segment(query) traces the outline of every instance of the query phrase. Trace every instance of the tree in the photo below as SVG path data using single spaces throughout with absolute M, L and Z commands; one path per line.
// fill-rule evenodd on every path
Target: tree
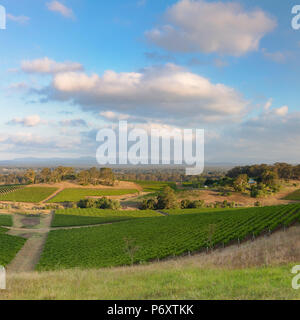
M 43 168 L 40 174 L 40 175 L 42 182 L 46 183 L 50 181 L 51 179 L 51 170 L 48 168 Z
M 35 171 L 31 169 L 28 169 L 25 174 L 25 178 L 27 179 L 29 183 L 33 184 L 35 183 L 35 179 L 36 175 Z
M 270 170 L 265 170 L 262 174 L 261 181 L 262 179 L 262 183 L 268 186 L 273 187 L 278 183 L 278 176 L 277 172 Z
M 100 172 L 97 168 L 93 167 L 94 168 L 89 169 L 89 173 L 90 183 L 94 185 L 95 185 L 99 184 L 100 176 Z
M 100 178 L 103 184 L 107 185 L 111 185 L 113 186 L 115 182 L 115 177 L 113 172 L 112 169 L 108 168 L 101 168 L 100 171 Z
M 163 190 L 159 195 L 157 198 L 157 205 L 158 209 L 170 209 L 177 208 L 177 199 L 174 190 L 168 186 L 163 189 Z
M 85 170 L 80 171 L 77 177 L 78 183 L 82 185 L 88 185 L 90 181 L 90 176 L 89 171 Z
M 248 185 L 248 178 L 247 174 L 241 174 L 234 180 L 233 184 L 234 190 L 238 192 L 244 192 Z

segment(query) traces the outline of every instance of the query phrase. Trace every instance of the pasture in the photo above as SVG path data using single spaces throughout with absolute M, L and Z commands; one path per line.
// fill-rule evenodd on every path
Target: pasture
M 224 247 L 234 242 L 257 237 L 264 233 L 270 233 L 283 226 L 287 227 L 300 220 L 300 205 L 279 206 L 256 208 L 250 208 L 239 210 L 234 210 L 178 215 L 136 219 L 102 226 L 69 230 L 58 230 L 50 232 L 40 261 L 37 267 L 38 270 L 52 270 L 78 267 L 84 269 L 128 265 L 132 263 L 142 263 L 153 260 L 179 256 L 184 254 L 208 250 L 219 246 Z
M 82 199 L 84 199 L 88 197 L 94 197 L 115 196 L 119 196 L 138 193 L 138 190 L 134 189 L 99 189 L 93 188 L 95 189 L 81 188 L 69 188 L 65 189 L 59 193 L 53 198 L 48 201 L 48 203 L 54 203 L 73 202 L 77 202 Z

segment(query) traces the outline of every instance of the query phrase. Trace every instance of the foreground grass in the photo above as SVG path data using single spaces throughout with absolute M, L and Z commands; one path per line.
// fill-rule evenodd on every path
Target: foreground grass
M 112 196 L 119 196 L 138 193 L 138 190 L 134 189 L 97 189 L 77 188 L 67 188 L 55 196 L 55 197 L 48 201 L 48 203 L 53 203 L 72 202 L 76 202 L 87 197 L 91 197 Z
M 48 197 L 52 194 L 57 190 L 57 188 L 47 187 L 26 187 L 28 188 L 18 189 L 9 193 L 0 195 L 0 201 L 6 201 L 21 202 L 36 203 L 40 202 Z
M 292 289 L 291 285 L 292 277 L 291 271 L 292 265 L 233 270 L 212 268 L 213 269 L 200 268 L 192 264 L 177 264 L 173 262 L 161 265 L 142 266 L 136 267 L 99 270 L 68 270 L 53 272 L 22 274 L 16 274 L 8 277 L 8 290 L 0 292 L 0 299 L 89 299 L 99 299 L 103 300 L 112 299 L 211 299 L 300 299 L 300 291 Z

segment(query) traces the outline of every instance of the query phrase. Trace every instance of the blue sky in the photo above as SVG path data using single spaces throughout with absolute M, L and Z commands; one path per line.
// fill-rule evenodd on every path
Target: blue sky
M 0 148 L 1 158 L 68 156 L 69 157 L 94 156 L 96 151 L 95 132 L 103 126 L 110 125 L 120 119 L 126 119 L 134 125 L 149 127 L 153 125 L 186 128 L 206 128 L 206 160 L 217 162 L 271 162 L 280 161 L 299 162 L 300 152 L 297 147 L 300 136 L 299 90 L 300 52 L 300 31 L 293 30 L 291 26 L 293 1 L 250 0 L 244 1 L 172 0 L 114 0 L 110 1 L 78 0 L 0 0 L 7 12 L 7 29 L 0 31 L 1 48 L 0 53 Z

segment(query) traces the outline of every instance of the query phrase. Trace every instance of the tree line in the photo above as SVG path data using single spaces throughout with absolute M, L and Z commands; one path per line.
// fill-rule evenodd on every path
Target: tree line
M 6 175 L 0 175 L 0 183 L 5 184 L 24 184 L 53 183 L 57 183 L 65 181 L 72 181 L 81 185 L 107 185 L 114 186 L 116 178 L 113 172 L 110 168 L 102 168 L 98 169 L 94 167 L 87 170 L 83 170 L 77 171 L 71 167 L 65 167 L 61 166 L 53 169 L 48 168 L 44 168 L 41 170 L 37 170 L 29 169 L 21 173 L 13 173 Z

